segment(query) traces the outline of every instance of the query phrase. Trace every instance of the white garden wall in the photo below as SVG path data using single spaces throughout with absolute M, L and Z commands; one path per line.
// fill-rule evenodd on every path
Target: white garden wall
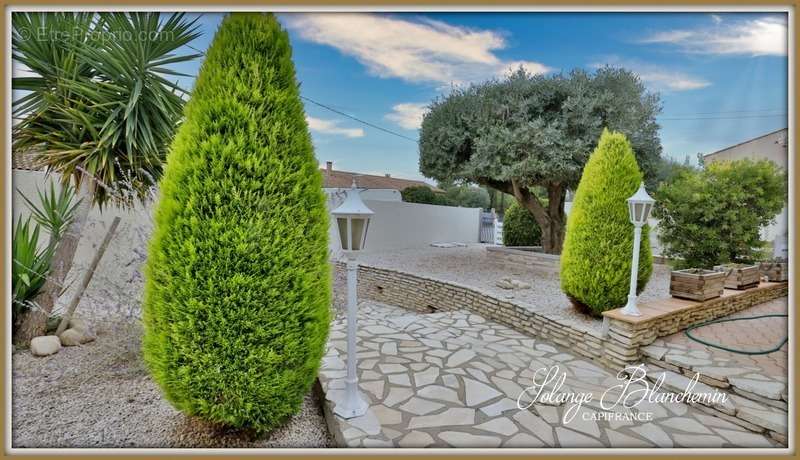
M 480 208 L 468 208 L 366 199 L 365 204 L 375 213 L 370 222 L 365 252 L 379 252 L 383 250 L 428 247 L 431 243 L 444 242 L 474 243 L 479 242 Z M 341 254 L 337 231 L 331 218 L 330 236 L 332 257 L 337 257 Z M 329 208 L 333 209 L 340 203 L 344 196 L 334 197 L 329 202 Z

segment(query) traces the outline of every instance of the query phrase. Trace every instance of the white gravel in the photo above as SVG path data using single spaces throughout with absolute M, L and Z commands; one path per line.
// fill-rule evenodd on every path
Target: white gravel
M 543 268 L 526 268 L 498 263 L 487 254 L 486 245 L 472 244 L 465 247 L 406 249 L 359 255 L 359 263 L 400 271 L 470 287 L 498 298 L 508 300 L 536 313 L 565 323 L 582 330 L 600 332 L 603 320 L 590 317 L 576 310 L 561 290 L 558 270 Z M 654 264 L 653 275 L 639 298 L 643 301 L 669 297 L 670 268 L 664 265 Z M 506 276 L 531 284 L 531 289 L 506 290 L 495 286 L 496 281 Z
M 315 391 L 307 395 L 300 412 L 279 429 L 260 439 L 247 431 L 224 429 L 184 415 L 173 408 L 162 397 L 159 389 L 146 372 L 140 353 L 141 327 L 135 322 L 103 323 L 98 329 L 97 342 L 75 347 L 64 348 L 57 354 L 42 358 L 33 357 L 28 350 L 16 350 L 12 357 L 12 446 L 17 447 L 334 447 L 322 413 L 319 395 Z

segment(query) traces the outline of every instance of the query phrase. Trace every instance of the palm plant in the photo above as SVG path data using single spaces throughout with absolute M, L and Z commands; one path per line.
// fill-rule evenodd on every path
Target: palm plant
M 199 36 L 195 22 L 178 13 L 163 17 L 157 13 L 12 13 L 12 57 L 17 64 L 30 71 L 31 76 L 12 79 L 12 88 L 27 93 L 13 102 L 13 114 L 18 123 L 13 129 L 12 147 L 15 152 L 32 155 L 35 163 L 50 172 L 58 174 L 63 185 L 74 184 L 81 194 L 88 194 L 79 207 L 69 228 L 64 230 L 52 257 L 50 274 L 36 300 L 39 308 L 25 319 L 20 329 L 20 339 L 25 342 L 42 333 L 73 260 L 82 227 L 91 204 L 103 208 L 107 203 L 129 207 L 152 196 L 152 191 L 160 176 L 167 148 L 182 117 L 182 107 L 188 92 L 169 79 L 183 75 L 173 70 L 174 65 L 194 59 L 201 55 L 183 53 L 178 50 Z
M 172 65 L 196 58 L 200 54 L 173 54 L 197 37 L 195 22 L 186 20 L 183 13 L 175 13 L 163 21 L 158 13 L 107 13 L 15 13 L 13 17 L 12 47 L 14 60 L 30 69 L 36 76 L 13 79 L 13 88 L 31 92 L 14 102 L 14 115 L 21 120 L 14 130 L 13 150 L 31 152 L 37 164 L 60 174 L 63 182 L 73 181 L 79 189 L 85 182 L 93 203 L 102 206 L 110 201 L 128 207 L 138 199 L 146 199 L 159 177 L 167 148 L 181 117 L 186 91 L 168 78 L 184 75 L 171 69 Z M 30 31 L 46 30 L 33 40 Z

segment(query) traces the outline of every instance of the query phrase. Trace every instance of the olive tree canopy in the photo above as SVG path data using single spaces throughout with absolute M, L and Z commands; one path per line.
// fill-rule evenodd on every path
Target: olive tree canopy
M 625 69 L 604 67 L 591 74 L 581 70 L 551 76 L 531 75 L 520 69 L 505 78 L 454 90 L 449 94 L 433 101 L 423 121 L 420 134 L 420 170 L 426 176 L 441 181 L 463 180 L 475 182 L 513 195 L 519 203 L 531 213 L 542 229 L 542 246 L 547 253 L 560 253 L 565 227 L 564 202 L 567 190 L 576 188 L 585 164 L 604 128 L 622 132 L 630 140 L 638 162 L 646 177 L 652 174 L 660 158 L 661 148 L 655 116 L 661 111 L 659 96 L 647 91 L 637 75 Z M 537 187 L 545 193 L 533 193 Z

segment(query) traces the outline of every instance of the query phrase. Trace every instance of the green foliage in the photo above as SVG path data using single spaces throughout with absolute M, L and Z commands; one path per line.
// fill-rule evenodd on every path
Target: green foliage
M 623 306 L 626 302 L 629 288 L 633 246 L 633 226 L 630 222 L 627 200 L 638 188 L 643 179 L 630 144 L 622 133 L 604 131 L 595 150 L 588 161 L 576 193 L 568 219 L 566 237 L 561 259 L 561 288 L 576 305 L 598 315 L 604 311 Z M 646 225 L 642 231 L 642 241 L 639 259 L 638 292 L 643 290 L 652 273 L 652 258 L 648 236 L 648 229 Z
M 671 158 L 663 157 L 657 163 L 655 174 L 646 180 L 647 189 L 655 191 L 663 183 L 672 181 L 677 177 L 685 172 L 689 172 L 696 171 L 698 168 L 692 165 L 688 157 L 683 162 L 679 162 Z
M 435 192 L 429 187 L 421 185 L 417 186 L 408 187 L 401 191 L 402 200 L 409 203 L 432 204 L 439 205 L 444 204 L 445 201 L 443 196 Z
M 715 265 L 725 263 L 750 263 L 762 258 L 765 244 L 760 237 L 759 228 L 771 224 L 786 202 L 787 186 L 787 176 L 775 164 L 767 160 L 754 161 L 745 159 L 736 161 L 717 161 L 707 164 L 702 171 L 687 170 L 660 187 L 654 195 L 657 201 L 653 215 L 659 219 L 659 235 L 666 255 L 675 259 L 677 267 L 711 268 Z
M 487 208 L 489 205 L 489 194 L 482 188 L 466 185 L 446 185 L 442 187 L 445 193 L 435 192 L 429 187 L 425 186 L 416 186 L 408 187 L 400 192 L 404 202 L 449 206 L 453 206 L 477 208 Z
M 528 210 L 515 203 L 511 205 L 504 215 L 503 226 L 503 244 L 506 246 L 538 246 L 541 242 L 541 229 L 533 217 Z
M 637 75 L 627 70 L 605 67 L 592 74 L 577 70 L 565 75 L 530 75 L 520 70 L 503 80 L 454 89 L 448 96 L 434 100 L 422 123 L 420 134 L 420 171 L 426 176 L 442 181 L 469 181 L 511 194 L 523 205 L 536 205 L 540 201 L 534 196 L 518 195 L 513 190 L 514 186 L 524 191 L 536 185 L 547 187 L 546 194 L 550 199 L 562 202 L 567 189 L 572 189 L 577 185 L 587 159 L 604 127 L 623 133 L 630 139 L 638 162 L 647 176 L 652 176 L 661 153 L 656 117 L 661 108 L 658 96 L 647 91 Z M 547 209 L 543 207 L 537 220 L 543 228 L 544 245 L 555 252 L 559 249 L 564 216 L 561 205 Z
M 12 237 L 12 259 L 13 325 L 22 312 L 27 310 L 43 285 L 48 274 L 56 247 L 66 229 L 74 218 L 76 209 L 80 201 L 75 199 L 75 188 L 69 185 L 56 192 L 54 182 L 50 182 L 50 187 L 43 192 L 37 188 L 39 204 L 34 203 L 21 192 L 20 195 L 26 203 L 31 213 L 27 219 L 18 218 Z M 39 240 L 41 229 L 45 229 L 50 235 L 46 245 L 42 245 Z
M 42 249 L 39 248 L 39 238 L 41 227 L 38 223 L 32 223 L 30 217 L 24 220 L 20 216 L 13 230 L 12 239 L 12 324 L 16 325 L 21 313 L 30 308 L 32 301 L 41 288 L 46 279 L 53 253 L 53 248 L 48 246 Z
M 468 180 L 480 183 L 484 177 L 503 182 L 517 177 L 529 185 L 560 181 L 571 187 L 577 185 L 584 165 L 604 127 L 621 132 L 631 139 L 637 160 L 649 173 L 655 167 L 661 151 L 656 116 L 661 110 L 658 96 L 647 92 L 637 75 L 624 69 L 602 68 L 592 75 L 578 69 L 567 75 L 529 75 L 520 70 L 501 81 L 492 81 L 462 89 L 454 89 L 451 94 L 433 101 L 430 111 L 424 117 L 420 134 L 420 169 L 424 175 L 440 180 Z
M 485 209 L 489 207 L 489 195 L 484 188 L 463 184 L 465 185 L 454 185 L 444 188 L 446 202 L 453 206 Z
M 63 185 L 57 193 L 55 189 L 55 183 L 51 181 L 50 187 L 43 192 L 37 188 L 37 193 L 40 205 L 36 205 L 24 195 L 20 193 L 20 195 L 29 207 L 33 219 L 40 225 L 46 228 L 50 234 L 50 245 L 54 247 L 61 236 L 71 222 L 82 199 L 75 200 L 75 188 L 70 184 Z
M 14 101 L 14 115 L 22 120 L 13 128 L 14 150 L 36 153 L 36 163 L 61 173 L 63 185 L 73 180 L 79 189 L 87 174 L 95 180 L 87 180 L 93 203 L 101 206 L 110 200 L 122 205 L 130 205 L 137 199 L 146 200 L 161 173 L 161 165 L 182 113 L 184 91 L 171 80 L 178 75 L 171 67 L 199 56 L 174 53 L 198 36 L 193 21 L 186 21 L 182 13 L 173 14 L 163 20 L 160 13 L 16 13 L 12 15 L 12 53 L 15 60 L 35 72 L 36 76 L 13 78 L 13 89 L 29 91 L 27 95 Z
M 272 429 L 298 411 L 317 374 L 328 332 L 331 289 L 328 256 L 328 219 L 321 177 L 314 155 L 296 80 L 288 35 L 271 14 L 252 13 L 227 15 L 216 33 L 186 108 L 186 119 L 177 134 L 167 160 L 145 274 L 143 355 L 152 375 L 168 399 L 177 409 L 218 423 L 264 431 Z

